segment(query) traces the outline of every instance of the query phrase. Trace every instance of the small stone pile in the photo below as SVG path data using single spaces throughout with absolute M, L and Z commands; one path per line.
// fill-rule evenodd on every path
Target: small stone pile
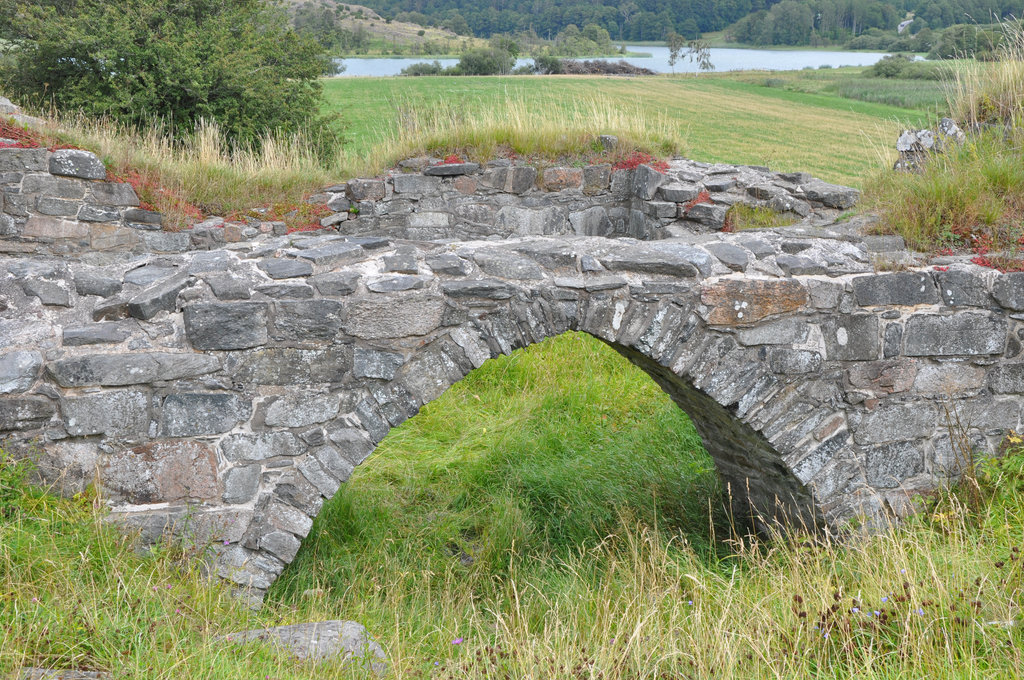
M 894 170 L 901 171 L 919 171 L 933 154 L 941 153 L 953 145 L 960 145 L 965 141 L 966 135 L 951 118 L 942 118 L 935 132 L 930 129 L 923 129 L 915 131 L 904 130 L 898 139 L 896 147 L 899 154 L 899 158 L 894 165 Z

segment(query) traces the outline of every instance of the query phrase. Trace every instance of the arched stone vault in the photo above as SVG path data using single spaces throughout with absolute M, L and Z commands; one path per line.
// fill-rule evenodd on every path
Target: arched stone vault
M 0 260 L 0 426 L 7 449 L 38 457 L 44 475 L 73 491 L 96 480 L 116 518 L 139 528 L 150 539 L 185 525 L 216 547 L 220 575 L 246 587 L 264 591 L 293 558 L 318 511 L 386 434 L 487 359 L 571 330 L 598 336 L 649 374 L 691 417 L 740 511 L 758 520 L 836 526 L 857 515 L 873 520 L 908 512 L 912 494 L 933 489 L 957 470 L 945 415 L 955 411 L 978 446 L 992 446 L 1006 430 L 1020 427 L 1024 378 L 1020 339 L 1024 332 L 1024 274 L 1001 274 L 971 265 L 877 273 L 863 240 L 849 233 L 792 229 L 738 234 L 693 235 L 654 241 L 577 236 L 541 236 L 449 243 L 332 235 L 288 235 L 217 250 L 117 261 L 10 257 Z

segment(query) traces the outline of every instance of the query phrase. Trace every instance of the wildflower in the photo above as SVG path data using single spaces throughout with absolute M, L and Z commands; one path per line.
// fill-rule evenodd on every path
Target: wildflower
M 883 596 L 881 599 L 882 604 L 883 603 L 885 603 L 888 601 L 888 597 L 887 596 Z
M 688 600 L 688 605 L 692 606 L 694 604 L 693 600 Z
M 924 616 L 924 612 L 922 608 L 918 608 L 917 610 L 917 614 L 920 616 Z
M 462 643 L 463 643 L 464 639 L 463 637 L 459 637 L 459 638 L 454 639 L 451 644 L 454 645 L 458 645 Z
M 39 601 L 37 597 L 33 597 L 32 599 L 31 597 L 31 602 L 34 603 L 38 603 Z
M 853 607 L 851 611 L 854 613 L 859 613 L 860 611 L 858 607 Z
M 906 574 L 906 570 L 907 571 L 904 567 L 904 569 L 901 569 L 901 574 Z

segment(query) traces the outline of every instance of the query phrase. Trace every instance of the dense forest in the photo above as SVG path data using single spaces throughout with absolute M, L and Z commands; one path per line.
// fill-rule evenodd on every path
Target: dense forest
M 552 39 L 570 24 L 580 27 L 593 23 L 607 30 L 614 40 L 631 41 L 662 40 L 669 27 L 691 40 L 704 32 L 720 31 L 737 24 L 729 33 L 739 41 L 754 44 L 842 44 L 872 29 L 892 31 L 911 11 L 916 19 L 910 30 L 915 34 L 925 28 L 937 29 L 964 23 L 987 23 L 1012 16 L 1020 17 L 1024 11 L 1024 0 L 780 0 L 543 0 L 512 2 L 506 0 L 364 0 L 364 4 L 386 16 L 427 26 L 444 26 L 460 34 L 488 37 L 494 34 L 533 31 L 542 38 Z

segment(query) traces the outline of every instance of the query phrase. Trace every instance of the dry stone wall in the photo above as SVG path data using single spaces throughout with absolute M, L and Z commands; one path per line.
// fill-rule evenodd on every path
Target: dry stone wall
M 338 210 L 320 233 L 262 234 L 222 246 L 189 235 L 189 250 L 173 253 L 95 252 L 83 242 L 60 257 L 45 253 L 0 255 L 0 432 L 7 450 L 37 459 L 44 478 L 70 493 L 96 483 L 116 519 L 139 529 L 147 541 L 173 530 L 214 545 L 219 574 L 259 595 L 293 558 L 319 510 L 387 433 L 487 359 L 571 330 L 599 337 L 647 372 L 692 418 L 736 502 L 736 512 L 763 526 L 778 521 L 838 529 L 853 516 L 876 522 L 911 511 L 913 494 L 930 491 L 961 469 L 946 420 L 956 418 L 979 450 L 991 450 L 1006 431 L 1021 426 L 1024 385 L 1024 273 L 1002 274 L 957 260 L 895 272 L 876 271 L 876 252 L 900 248 L 898 238 L 861 235 L 858 220 L 835 220 L 857 193 L 800 175 L 777 175 L 760 168 L 713 166 L 677 160 L 664 175 L 650 168 L 615 172 L 599 166 L 540 173 L 524 166 L 440 166 L 337 186 L 319 198 Z M 776 205 L 801 219 L 793 228 L 724 234 L 696 208 L 721 209 L 739 200 Z M 15 196 L 46 196 L 25 190 L 28 178 L 76 195 L 78 223 L 99 191 L 118 191 L 102 180 L 55 173 L 44 150 L 32 162 L 48 171 L 22 172 Z M 40 245 L 24 236 L 31 214 L 12 241 Z M 124 230 L 132 206 L 117 206 Z

